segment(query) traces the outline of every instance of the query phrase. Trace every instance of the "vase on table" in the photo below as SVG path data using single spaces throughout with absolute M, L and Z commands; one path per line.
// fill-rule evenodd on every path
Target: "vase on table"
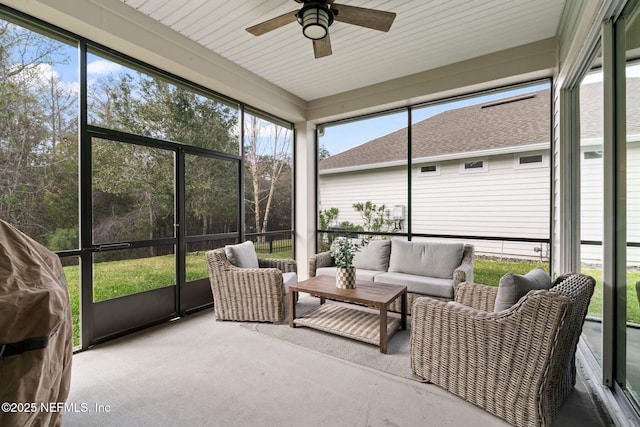
M 343 289 L 355 289 L 356 285 L 356 267 L 349 267 L 345 268 L 341 267 L 337 267 L 336 274 L 336 287 Z

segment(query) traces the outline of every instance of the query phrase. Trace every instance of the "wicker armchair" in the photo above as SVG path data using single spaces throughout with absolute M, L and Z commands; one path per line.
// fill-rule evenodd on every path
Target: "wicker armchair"
M 456 287 L 455 302 L 444 302 L 425 297 L 415 300 L 413 308 L 411 338 L 411 367 L 416 375 L 453 393 L 514 425 L 527 426 L 549 425 L 576 383 L 575 352 L 595 283 L 593 277 L 573 273 L 549 290 L 531 291 L 511 308 L 500 312 L 491 312 L 498 288 L 464 282 Z
M 225 254 L 225 249 L 216 249 L 207 252 L 206 256 L 214 303 L 214 310 L 217 320 L 255 321 L 279 323 L 284 320 L 285 312 L 285 288 L 283 278 L 283 273 L 295 273 L 297 269 L 296 261 L 291 259 L 276 259 L 258 258 L 259 268 L 240 268 L 230 263 Z

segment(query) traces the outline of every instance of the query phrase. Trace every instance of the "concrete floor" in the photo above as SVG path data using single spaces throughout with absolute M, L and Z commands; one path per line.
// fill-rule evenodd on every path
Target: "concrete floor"
M 74 356 L 71 393 L 67 401 L 78 409 L 65 412 L 62 426 L 170 426 L 174 425 L 209 426 L 507 426 L 504 421 L 435 386 L 387 374 L 254 332 L 233 322 L 216 322 L 211 309 L 100 345 Z M 582 381 L 572 394 L 555 421 L 554 426 L 606 426 Z

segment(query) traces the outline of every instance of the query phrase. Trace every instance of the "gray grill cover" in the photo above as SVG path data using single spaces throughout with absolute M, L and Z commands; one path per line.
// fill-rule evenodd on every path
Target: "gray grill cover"
M 49 337 L 48 345 L 44 348 L 25 352 L 0 358 L 0 403 L 16 404 L 8 408 L 18 412 L 6 412 L 6 404 L 0 412 L 0 426 L 61 426 L 64 405 L 56 405 L 56 402 L 65 402 L 69 393 L 73 342 L 70 301 L 63 269 L 59 259 L 55 254 L 0 219 L 0 353 L 4 344 L 18 343 L 34 338 Z M 52 411 L 41 411 L 42 404 L 51 406 Z

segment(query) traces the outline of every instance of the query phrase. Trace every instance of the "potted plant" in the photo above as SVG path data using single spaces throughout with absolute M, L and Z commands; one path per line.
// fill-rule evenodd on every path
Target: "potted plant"
M 339 237 L 334 240 L 330 249 L 330 254 L 333 258 L 337 268 L 336 273 L 336 285 L 338 288 L 351 289 L 355 288 L 356 269 L 353 264 L 353 261 L 358 249 L 364 246 L 368 243 L 366 240 L 360 240 L 343 237 Z

